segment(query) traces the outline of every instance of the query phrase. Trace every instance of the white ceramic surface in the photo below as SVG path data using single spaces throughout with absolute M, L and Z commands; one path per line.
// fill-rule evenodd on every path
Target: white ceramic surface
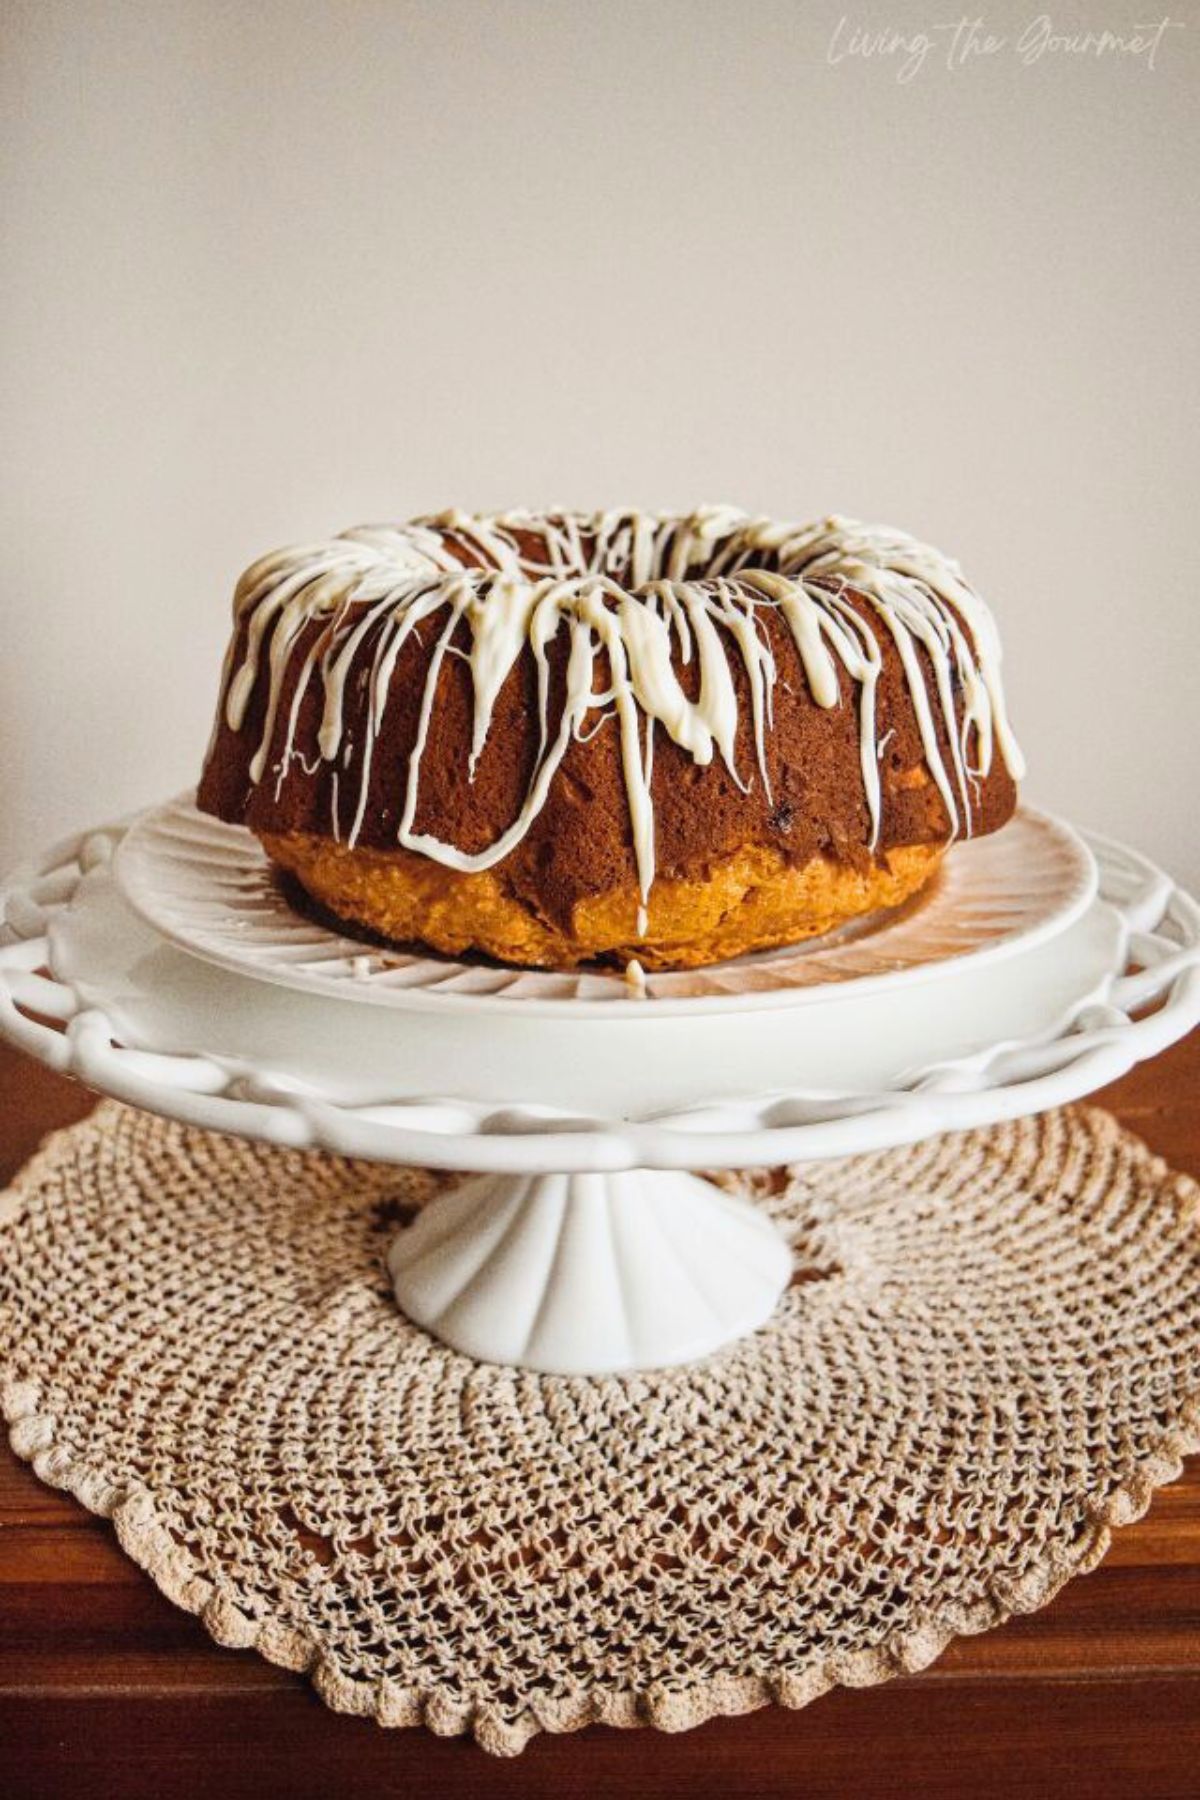
M 386 1008 L 318 997 L 219 969 L 173 946 L 129 911 L 108 866 L 125 827 L 113 826 L 60 845 L 6 884 L 0 951 L 0 1031 L 45 1061 L 125 1100 L 201 1126 L 388 1160 L 495 1172 L 433 1203 L 392 1251 L 395 1290 L 410 1314 L 470 1354 L 568 1374 L 660 1365 L 703 1354 L 763 1321 L 787 1278 L 788 1252 L 760 1216 L 689 1178 L 645 1173 L 841 1155 L 992 1121 L 1080 1097 L 1171 1042 L 1200 1020 L 1200 906 L 1136 853 L 1095 838 L 1100 893 L 1080 917 L 1002 957 L 970 957 L 809 989 L 594 1007 L 572 998 L 505 1005 L 486 995 L 420 993 Z
M 395 1240 L 387 1260 L 401 1310 L 451 1346 L 477 1358 L 562 1374 L 596 1374 L 667 1366 L 697 1359 L 756 1328 L 767 1320 L 792 1272 L 791 1252 L 762 1210 L 688 1173 L 637 1170 L 614 1174 L 536 1175 L 506 1180 L 479 1175 L 433 1203 Z
M 441 995 L 423 988 L 385 1008 L 323 998 L 225 972 L 178 950 L 133 917 L 106 868 L 89 871 L 72 901 L 57 912 L 49 927 L 52 969 L 111 1020 L 122 1041 L 158 1051 L 206 1054 L 264 1091 L 269 1083 L 342 1109 L 407 1106 L 411 1123 L 454 1132 L 483 1108 L 593 1123 L 600 1118 L 634 1123 L 742 1099 L 760 1111 L 766 1097 L 802 1094 L 819 1099 L 869 1095 L 911 1084 L 928 1065 L 989 1050 L 999 1038 L 1020 1042 L 1055 1033 L 1085 998 L 1100 998 L 1117 952 L 1121 925 L 1111 910 L 1092 909 L 1059 936 L 1005 960 L 919 968 L 907 976 L 748 996 L 744 1007 L 727 998 L 592 1006 L 574 999 L 506 1004 L 487 996 Z
M 561 1018 L 564 1000 L 622 1005 L 717 997 L 729 1008 L 744 1006 L 753 995 L 767 1005 L 780 994 L 938 969 L 947 963 L 1006 956 L 1056 935 L 1084 912 L 1096 893 L 1095 861 L 1077 834 L 1059 820 L 1024 807 L 1003 832 L 956 844 L 927 892 L 902 908 L 861 921 L 808 943 L 744 957 L 707 969 L 647 974 L 643 994 L 635 994 L 618 971 L 550 972 L 380 949 L 306 917 L 292 906 L 254 834 L 199 812 L 186 795 L 144 812 L 134 821 L 112 859 L 115 877 L 129 906 L 170 942 L 223 968 L 304 991 L 411 1011 L 428 992 L 441 1013 L 448 996 L 550 1004 L 549 1015 Z
M 133 1102 L 216 1128 L 401 1162 L 509 1171 L 742 1166 L 782 1159 L 839 1155 L 1026 1111 L 1085 1093 L 1183 1033 L 1200 1015 L 1200 908 L 1137 854 L 1098 839 L 1101 897 L 1058 936 L 993 966 L 947 963 L 880 988 L 870 980 L 772 997 L 750 996 L 745 1010 L 715 999 L 581 1009 L 575 1002 L 510 1009 L 478 997 L 421 995 L 419 1015 L 320 999 L 220 971 L 176 949 L 131 915 L 107 868 L 125 828 L 117 825 L 70 840 L 12 878 L 2 892 L 9 924 L 0 951 L 0 1028 L 39 1056 Z

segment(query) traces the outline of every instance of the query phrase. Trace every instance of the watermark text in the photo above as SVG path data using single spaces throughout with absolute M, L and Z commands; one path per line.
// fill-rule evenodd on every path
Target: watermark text
M 994 59 L 1010 58 L 1027 67 L 1051 61 L 1116 61 L 1136 65 L 1153 72 L 1172 34 L 1184 30 L 1185 22 L 1168 16 L 1122 29 L 1061 29 L 1049 12 L 1031 16 L 1018 31 L 1001 32 L 982 15 L 964 15 L 915 31 L 865 23 L 843 14 L 834 28 L 825 53 L 830 67 L 858 63 L 889 64 L 898 83 L 905 86 L 934 66 L 953 72 Z

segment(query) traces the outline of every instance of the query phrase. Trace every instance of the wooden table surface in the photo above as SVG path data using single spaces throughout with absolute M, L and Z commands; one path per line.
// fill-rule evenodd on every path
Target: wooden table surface
M 1042 1613 L 955 1645 L 922 1675 L 864 1691 L 835 1691 L 799 1714 L 772 1708 L 676 1736 L 595 1728 L 567 1737 L 540 1736 L 519 1759 L 495 1761 L 462 1740 L 439 1740 L 423 1730 L 393 1731 L 328 1713 L 304 1682 L 245 1653 L 215 1648 L 197 1621 L 172 1607 L 118 1549 L 110 1528 L 38 1480 L 0 1445 L 0 1795 L 10 1800 L 152 1796 L 164 1800 L 431 1794 L 442 1796 L 709 1795 L 900 1800 L 905 1796 L 1121 1796 L 1123 1800 L 1200 1795 L 1200 1458 L 1179 1483 L 1160 1492 L 1146 1519 L 1121 1531 L 1100 1570 L 1074 1582 Z M 1097 1097 L 1177 1167 L 1200 1176 L 1200 1033 Z M 90 1095 L 0 1046 L 0 1178 L 6 1180 L 46 1131 L 89 1111 Z

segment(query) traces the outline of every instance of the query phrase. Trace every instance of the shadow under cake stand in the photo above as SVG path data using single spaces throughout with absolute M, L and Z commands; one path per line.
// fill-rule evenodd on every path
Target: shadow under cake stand
M 372 949 L 293 912 L 251 834 L 203 816 L 186 797 L 59 844 L 4 883 L 0 960 L 0 1031 L 31 1054 L 109 1095 L 177 1120 L 288 1146 L 465 1172 L 468 1178 L 429 1204 L 392 1245 L 388 1266 L 403 1312 L 449 1345 L 479 1359 L 555 1373 L 593 1374 L 668 1366 L 703 1356 L 765 1323 L 793 1272 L 792 1253 L 763 1210 L 694 1174 L 859 1153 L 1026 1114 L 1081 1097 L 1169 1045 L 1200 1020 L 1200 906 L 1139 854 L 1026 807 L 1001 834 L 957 846 L 923 901 L 812 944 L 697 971 L 649 976 L 636 990 L 617 973 L 548 974 Z

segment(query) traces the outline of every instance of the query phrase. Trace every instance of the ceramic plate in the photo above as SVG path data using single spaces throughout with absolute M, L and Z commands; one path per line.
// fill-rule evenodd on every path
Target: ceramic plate
M 875 982 L 1025 950 L 1065 930 L 1084 913 L 1097 891 L 1092 854 L 1073 830 L 1057 819 L 1024 807 L 1000 833 L 954 845 L 927 891 L 905 907 L 860 921 L 805 944 L 753 955 L 700 970 L 649 974 L 643 995 L 635 993 L 620 973 L 594 968 L 567 973 L 507 968 L 488 961 L 457 961 L 424 953 L 379 949 L 308 918 L 290 904 L 283 885 L 252 833 L 200 813 L 187 797 L 150 809 L 133 823 L 114 860 L 115 877 L 133 911 L 180 948 L 228 970 L 308 992 L 409 1010 L 420 993 L 531 1004 L 572 1002 L 625 1004 L 714 1001 L 734 1006 L 756 1005 L 841 983 Z
M 1200 907 L 1143 857 L 1105 839 L 1088 839 L 1098 863 L 1098 897 L 1071 926 L 1006 957 L 962 957 L 900 974 L 757 995 L 598 1006 L 576 1000 L 528 1002 L 416 989 L 393 1009 L 308 993 L 219 968 L 171 944 L 130 909 L 110 870 L 125 825 L 76 834 L 0 885 L 0 1033 L 51 1065 L 125 1101 L 206 1128 L 402 1163 L 515 1173 L 733 1167 L 856 1153 L 994 1121 L 1080 1097 L 1172 1042 L 1200 1019 Z

